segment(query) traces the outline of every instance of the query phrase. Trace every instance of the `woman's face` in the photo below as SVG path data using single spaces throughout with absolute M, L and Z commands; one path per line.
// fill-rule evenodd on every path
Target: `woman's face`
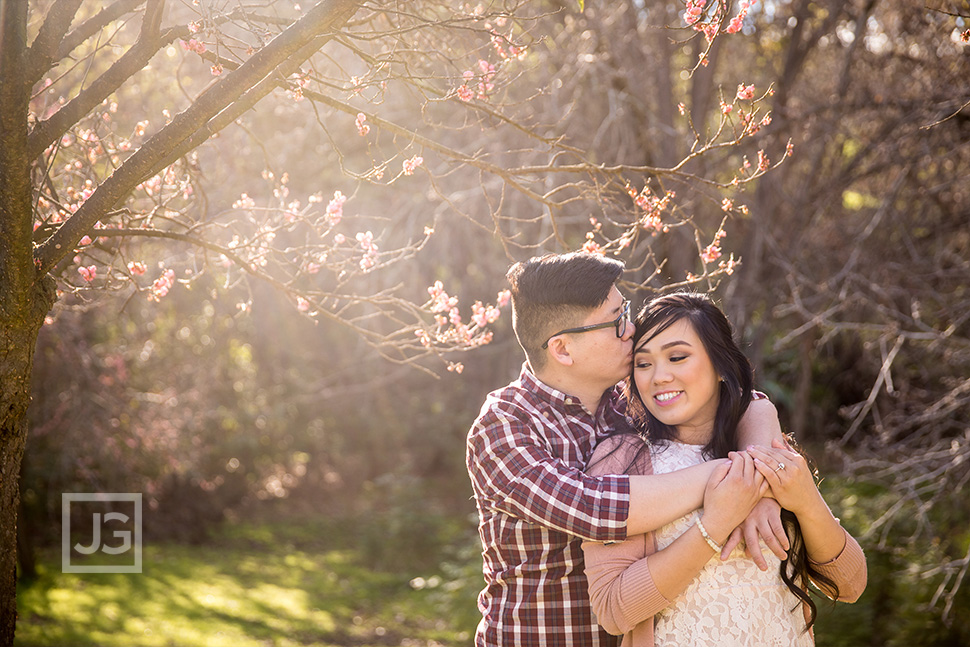
M 658 420 L 677 429 L 679 439 L 684 442 L 706 444 L 710 439 L 719 400 L 719 377 L 701 340 L 688 320 L 682 318 L 654 337 L 655 330 L 647 331 L 634 351 L 633 378 L 646 407 Z

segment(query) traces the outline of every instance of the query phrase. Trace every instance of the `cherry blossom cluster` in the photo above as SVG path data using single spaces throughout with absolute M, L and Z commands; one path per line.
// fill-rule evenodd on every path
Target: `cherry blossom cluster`
M 149 295 L 149 299 L 157 302 L 167 295 L 169 291 L 175 282 L 175 272 L 171 269 L 165 269 L 162 273 L 152 284 Z
M 685 23 L 697 31 L 704 33 L 709 43 L 713 41 L 719 31 L 722 20 L 726 17 L 729 3 L 721 2 L 713 3 L 712 8 L 708 8 L 708 0 L 686 0 L 684 16 Z M 739 13 L 731 19 L 724 31 L 725 33 L 732 34 L 739 32 L 750 9 L 755 0 L 739 0 Z M 705 13 L 712 12 L 711 18 L 704 20 Z M 706 64 L 703 57 L 701 63 Z
M 423 157 L 419 156 L 415 156 L 403 162 L 403 173 L 408 176 L 412 175 L 417 168 L 423 164 Z
M 769 126 L 772 120 L 770 112 L 758 118 L 754 107 L 747 111 L 742 107 L 738 107 L 737 116 L 742 128 L 737 134 L 739 138 L 756 134 L 760 129 Z M 738 85 L 734 102 L 728 104 L 723 99 L 719 102 L 722 115 L 729 115 L 733 113 L 739 101 L 757 102 L 755 97 L 756 89 L 753 84 L 748 85 L 742 84 Z M 766 95 L 773 95 L 773 90 L 769 88 Z
M 357 115 L 355 122 L 358 132 L 360 136 L 366 136 L 370 131 L 370 126 L 366 124 L 367 116 L 362 112 Z
M 360 269 L 366 272 L 373 268 L 377 263 L 378 251 L 378 247 L 373 241 L 373 235 L 370 230 L 365 232 L 359 232 L 355 235 L 357 241 L 363 251 L 363 255 L 359 262 Z
M 469 325 L 463 321 L 458 305 L 459 301 L 457 297 L 451 296 L 445 291 L 441 281 L 437 281 L 427 289 L 431 300 L 423 307 L 433 314 L 436 328 L 433 330 L 420 329 L 414 332 L 422 346 L 429 348 L 435 344 L 454 345 L 469 348 L 488 344 L 492 338 L 492 332 L 484 329 L 499 318 L 502 309 L 510 301 L 510 294 L 507 289 L 498 293 L 495 306 L 477 301 L 471 307 L 472 312 Z M 460 364 L 449 366 L 449 370 L 461 371 Z
M 495 66 L 482 58 L 478 62 L 480 73 L 478 76 L 477 93 L 470 87 L 475 84 L 476 73 L 471 70 L 466 70 L 463 74 L 464 83 L 457 88 L 456 93 L 460 100 L 467 102 L 477 97 L 479 100 L 487 100 L 489 95 L 495 86 L 493 82 L 496 72 Z
M 490 41 L 498 56 L 503 60 L 514 59 L 523 59 L 526 53 L 526 48 L 514 44 L 511 38 L 511 34 L 507 37 L 499 33 L 498 29 L 505 28 L 509 22 L 506 16 L 497 16 L 494 21 L 494 25 L 490 22 L 485 22 L 484 26 L 490 35 Z
M 720 228 L 716 233 L 711 244 L 709 245 L 701 252 L 700 257 L 705 264 L 712 263 L 721 257 L 722 253 L 720 245 L 721 241 L 725 234 L 723 228 Z
M 184 50 L 189 51 L 195 52 L 201 55 L 207 51 L 206 45 L 204 43 L 193 38 L 187 41 L 183 40 L 180 41 L 181 45 Z
M 648 185 L 638 192 L 628 185 L 627 191 L 636 206 L 640 208 L 644 213 L 638 220 L 641 227 L 647 230 L 662 231 L 664 227 L 661 218 L 664 211 L 668 208 L 676 193 L 672 191 L 667 191 L 661 196 L 654 194 Z
M 329 202 L 326 211 L 328 220 L 331 225 L 336 225 L 341 221 L 343 214 L 343 206 L 347 199 L 339 190 L 334 192 L 333 197 Z

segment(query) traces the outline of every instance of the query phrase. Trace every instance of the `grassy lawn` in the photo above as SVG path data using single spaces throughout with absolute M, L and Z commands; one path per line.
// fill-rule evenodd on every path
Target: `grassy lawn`
M 407 567 L 409 557 L 402 552 L 399 568 L 373 568 L 348 531 L 353 526 L 324 520 L 255 525 L 227 525 L 205 546 L 145 543 L 142 574 L 61 574 L 59 551 L 42 551 L 39 578 L 18 587 L 19 616 L 15 644 L 20 647 L 53 646 L 280 647 L 303 645 L 468 645 L 477 619 L 474 595 L 478 584 L 464 566 Z

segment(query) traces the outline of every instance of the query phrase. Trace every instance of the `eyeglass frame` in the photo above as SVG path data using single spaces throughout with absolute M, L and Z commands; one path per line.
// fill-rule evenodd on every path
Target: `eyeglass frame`
M 626 331 L 626 325 L 632 323 L 630 316 L 630 299 L 623 299 L 621 306 L 621 311 L 618 317 L 612 321 L 574 328 L 564 329 L 550 336 L 541 346 L 542 349 L 547 349 L 550 341 L 555 337 L 563 334 L 578 333 L 607 328 L 611 326 L 615 327 L 617 338 L 622 338 Z M 623 324 L 621 330 L 621 323 Z

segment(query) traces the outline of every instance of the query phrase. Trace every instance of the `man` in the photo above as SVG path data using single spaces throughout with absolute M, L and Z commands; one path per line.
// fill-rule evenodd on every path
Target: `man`
M 582 472 L 599 435 L 626 422 L 617 384 L 630 374 L 633 330 L 629 305 L 615 285 L 624 267 L 620 262 L 596 254 L 572 253 L 546 256 L 514 265 L 507 275 L 512 293 L 513 327 L 527 360 L 517 381 L 489 395 L 468 436 L 466 461 L 480 518 L 486 586 L 478 598 L 483 618 L 476 634 L 476 646 L 613 646 L 617 639 L 599 628 L 590 608 L 581 550 L 581 541 L 613 542 L 657 528 L 699 507 L 714 462 L 664 475 L 588 477 Z M 774 406 L 761 399 L 750 406 L 739 431 L 743 444 L 767 444 L 780 433 Z M 777 518 L 777 504 L 767 503 L 744 530 L 749 546 L 756 546 L 758 531 L 772 550 L 782 556 L 788 544 Z M 752 558 L 764 564 L 760 550 L 753 550 Z M 741 535 L 724 548 L 728 553 Z

